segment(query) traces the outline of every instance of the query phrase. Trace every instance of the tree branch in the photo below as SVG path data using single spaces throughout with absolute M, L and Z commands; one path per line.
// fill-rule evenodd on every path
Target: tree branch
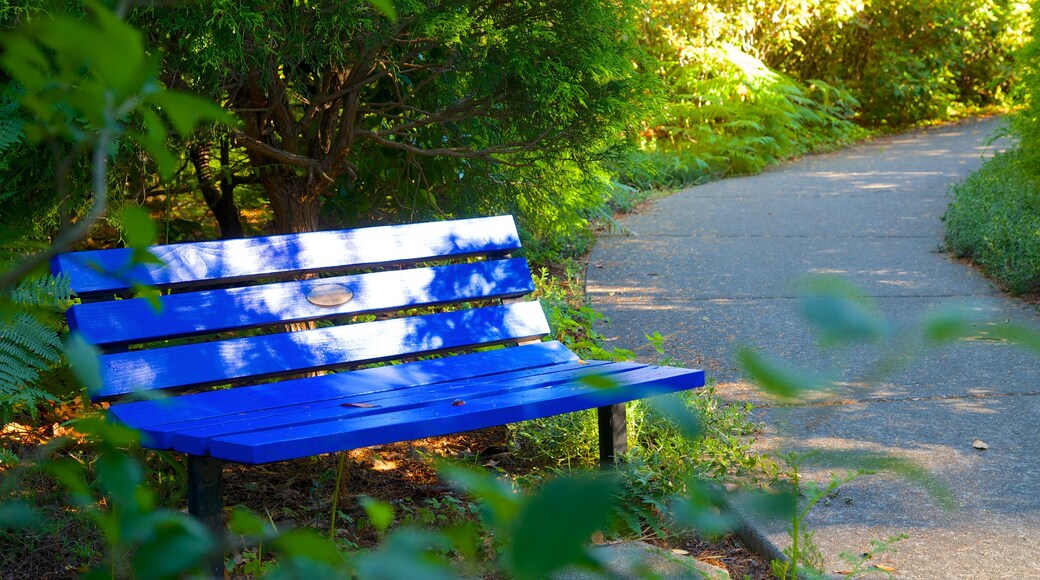
M 321 169 L 320 163 L 314 159 L 289 152 L 261 141 L 240 131 L 234 131 L 233 134 L 236 144 L 254 153 L 288 165 L 305 168 L 309 170 L 318 172 L 322 178 L 330 182 L 334 180 Z

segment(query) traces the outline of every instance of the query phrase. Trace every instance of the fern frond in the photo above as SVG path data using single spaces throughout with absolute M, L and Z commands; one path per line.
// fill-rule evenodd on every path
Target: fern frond
M 0 421 L 8 422 L 14 413 L 23 410 L 28 412 L 35 420 L 38 416 L 38 408 L 45 402 L 52 402 L 58 400 L 41 387 L 41 374 L 58 364 L 63 358 L 63 348 L 57 333 L 38 318 L 26 311 L 22 311 L 7 319 L 0 329 Z M 44 291 L 50 284 L 35 283 L 23 298 L 30 304 L 38 306 L 54 302 L 54 296 L 61 297 L 61 292 Z
M 8 449 L 0 448 L 0 465 L 8 465 L 10 466 L 17 465 L 20 461 L 19 457 L 14 453 Z
M 19 284 L 11 293 L 10 298 L 13 303 L 28 308 L 38 307 L 45 308 L 67 308 L 72 299 L 71 280 L 67 274 L 62 274 L 57 277 L 45 274 L 26 279 Z
M 24 384 L 38 379 L 39 375 L 33 367 L 16 364 L 12 364 L 8 361 L 0 360 L 0 394 L 10 396 L 24 386 Z
M 0 154 L 23 139 L 23 130 L 26 124 L 26 119 L 22 113 L 17 94 L 12 90 L 7 90 L 0 98 Z
M 6 341 L 22 347 L 38 356 L 48 364 L 58 362 L 62 355 L 62 345 L 56 333 L 35 317 L 23 312 L 14 316 L 0 332 L 0 341 Z
M 15 361 L 27 366 L 33 366 L 37 364 L 39 357 L 30 352 L 26 349 L 9 340 L 0 339 L 0 361 L 6 360 Z

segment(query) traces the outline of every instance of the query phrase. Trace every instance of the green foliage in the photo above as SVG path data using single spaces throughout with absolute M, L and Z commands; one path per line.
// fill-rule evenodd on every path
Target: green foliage
M 109 424 L 95 416 L 76 420 L 75 428 L 89 439 L 96 452 L 89 464 L 66 454 L 59 457 L 50 456 L 63 442 L 56 442 L 39 457 L 6 474 L 1 490 L 6 498 L 27 473 L 40 470 L 59 483 L 68 495 L 70 507 L 99 530 L 107 548 L 107 558 L 89 573 L 88 577 L 126 577 L 132 572 L 137 577 L 176 578 L 188 572 L 217 545 L 208 530 L 200 523 L 179 511 L 156 507 L 155 493 L 146 485 L 140 463 L 126 450 L 136 442 L 137 434 L 127 428 Z M 8 526 L 25 527 L 34 525 L 33 508 L 4 523 Z M 98 554 L 85 554 L 87 561 L 98 563 Z
M 1008 152 L 996 155 L 963 182 L 952 188 L 952 201 L 944 217 L 947 247 L 956 255 L 969 258 L 1007 290 L 1016 294 L 1040 291 L 1040 168 L 1040 68 L 1037 64 L 1040 53 L 1040 37 L 1034 36 L 1027 42 L 1016 60 L 1017 74 L 1021 80 L 1015 90 L 1024 107 L 1011 117 L 1010 133 L 1018 138 L 1018 144 Z M 1040 11 L 1035 5 L 1030 19 L 1034 29 L 1040 21 Z
M 485 506 L 484 521 L 505 544 L 504 571 L 517 578 L 545 578 L 558 569 L 575 565 L 598 570 L 600 565 L 589 553 L 588 538 L 606 525 L 614 500 L 617 482 L 612 478 L 601 475 L 572 476 L 551 480 L 532 495 L 514 494 L 508 485 L 488 474 L 457 468 L 447 468 L 443 474 L 458 487 L 475 497 Z
M 194 5 L 154 4 L 134 10 L 133 18 L 150 32 L 153 42 L 164 49 L 166 70 L 180 81 L 223 102 L 244 121 L 235 138 L 247 151 L 254 170 L 260 173 L 280 230 L 317 228 L 317 207 L 324 205 L 324 219 L 349 224 L 372 219 L 416 220 L 433 214 L 463 216 L 496 213 L 516 213 L 533 239 L 554 249 L 557 238 L 573 238 L 584 229 L 586 209 L 602 203 L 606 181 L 601 162 L 629 138 L 645 107 L 652 106 L 658 85 L 644 65 L 647 58 L 636 43 L 637 2 L 393 2 L 396 19 L 387 18 L 387 3 L 312 1 L 281 4 L 210 0 Z M 260 100 L 276 114 L 257 114 Z
M 944 217 L 947 247 L 956 255 L 969 258 L 981 267 L 984 272 L 1013 294 L 1040 291 L 1040 174 L 1032 160 L 1032 154 L 1024 147 L 994 157 L 952 190 L 953 199 Z
M 807 281 L 802 287 L 807 293 L 801 300 L 800 309 L 821 338 L 819 346 L 829 349 L 869 349 L 876 356 L 863 375 L 863 380 L 843 376 L 844 384 L 869 383 L 883 378 L 908 360 L 909 353 L 920 353 L 961 340 L 985 338 L 1006 341 L 1040 354 L 1040 332 L 1017 325 L 984 320 L 969 307 L 945 308 L 926 313 L 920 325 L 898 330 L 881 320 L 868 299 L 852 285 L 825 277 Z M 783 474 L 789 481 L 795 497 L 804 498 L 800 505 L 790 505 L 783 515 L 790 524 L 791 545 L 785 552 L 787 560 L 772 563 L 774 572 L 779 578 L 818 577 L 821 573 L 819 553 L 814 544 L 812 531 L 805 529 L 804 523 L 812 508 L 842 485 L 860 477 L 881 472 L 893 474 L 925 490 L 937 506 L 945 510 L 955 509 L 956 501 L 950 488 L 915 462 L 891 454 L 868 451 L 811 450 L 778 454 L 790 468 Z M 747 374 L 769 392 L 784 397 L 794 397 L 813 389 L 826 389 L 833 383 L 819 378 L 820 373 L 803 371 L 746 348 L 738 358 Z M 832 473 L 823 486 L 804 477 L 803 469 L 810 466 Z M 886 551 L 900 537 L 873 543 L 872 551 Z M 857 574 L 885 570 L 862 570 L 863 558 L 850 560 Z
M 641 41 L 659 62 L 657 71 L 671 90 L 668 102 L 659 114 L 648 117 L 643 147 L 646 152 L 617 167 L 621 183 L 639 188 L 685 186 L 723 175 L 753 173 L 779 160 L 839 145 L 867 134 L 852 121 L 869 126 L 896 126 L 956 116 L 976 108 L 1007 103 L 1013 79 L 1012 55 L 1026 40 L 1028 10 L 1023 0 L 946 0 L 922 3 L 912 0 L 761 0 L 754 2 L 730 0 L 656 0 L 650 3 Z
M 56 330 L 61 327 L 60 313 L 72 303 L 68 277 L 55 278 L 45 274 L 25 280 L 11 291 L 1 304 L 4 308 L 0 316 L 0 424 L 10 421 L 15 413 L 28 412 L 33 419 L 37 418 L 39 407 L 48 402 L 56 402 L 55 394 L 49 391 L 43 379 L 63 360 L 63 347 Z
M 820 78 L 848 87 L 862 104 L 860 119 L 869 124 L 899 125 L 934 119 L 946 119 L 972 107 L 1005 103 L 1014 78 L 1011 56 L 1023 43 L 1027 29 L 1027 3 L 1020 0 L 948 0 L 936 2 L 918 2 L 911 0 L 861 0 L 844 2 L 803 2 L 799 17 L 790 19 L 794 32 L 767 56 L 768 63 L 798 78 Z
M 157 81 L 158 61 L 146 53 L 141 33 L 95 2 L 87 2 L 92 18 L 86 20 L 72 15 L 58 13 L 49 18 L 34 19 L 19 30 L 4 37 L 3 68 L 24 91 L 19 102 L 34 116 L 25 133 L 35 143 L 50 137 L 65 138 L 74 143 L 93 143 L 97 134 L 116 136 L 126 133 L 157 160 L 161 174 L 170 175 L 176 162 L 166 145 L 169 125 L 185 133 L 201 120 L 224 120 L 224 114 L 212 103 L 187 94 L 163 90 Z M 140 115 L 142 130 L 128 130 L 126 124 L 132 115 Z

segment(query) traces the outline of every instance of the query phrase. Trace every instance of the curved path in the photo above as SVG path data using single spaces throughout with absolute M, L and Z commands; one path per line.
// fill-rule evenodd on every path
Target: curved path
M 947 187 L 972 172 L 995 147 L 985 143 L 999 122 L 985 120 L 887 138 L 831 154 L 811 156 L 755 176 L 729 179 L 682 191 L 622 220 L 627 233 L 602 237 L 591 256 L 586 285 L 594 306 L 612 321 L 600 329 L 615 344 L 651 356 L 643 334 L 661 332 L 668 354 L 715 377 L 721 396 L 754 402 L 766 428 L 756 444 L 761 450 L 814 448 L 883 451 L 918 461 L 953 490 L 958 508 L 945 512 L 919 487 L 885 475 L 866 476 L 841 487 L 837 494 L 815 508 L 808 519 L 832 574 L 850 569 L 838 554 L 866 552 L 872 540 L 910 534 L 874 562 L 896 569 L 898 578 L 1040 578 L 1040 359 L 998 341 L 963 341 L 948 349 L 924 353 L 883 381 L 862 382 L 862 376 L 877 353 L 864 348 L 842 353 L 821 353 L 797 311 L 796 280 L 809 273 L 840 274 L 872 297 L 894 327 L 910 329 L 927 309 L 971 301 L 990 316 L 1040 327 L 1037 310 L 1005 296 L 972 269 L 941 251 Z M 737 344 L 753 345 L 807 368 L 835 368 L 843 381 L 837 392 L 792 406 L 776 406 L 744 381 L 731 356 Z M 775 548 L 788 546 L 784 523 L 754 517 L 751 526 Z M 975 438 L 989 444 L 986 452 L 972 448 Z M 810 474 L 823 482 L 827 473 Z

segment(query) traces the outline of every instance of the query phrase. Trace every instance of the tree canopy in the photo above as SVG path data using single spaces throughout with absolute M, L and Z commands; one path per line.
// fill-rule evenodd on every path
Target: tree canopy
M 531 193 L 517 182 L 548 169 L 579 182 L 596 173 L 596 160 L 632 130 L 656 85 L 635 40 L 636 2 L 619 2 L 446 2 L 413 0 L 399 3 L 393 20 L 364 1 L 303 0 L 293 2 L 206 0 L 194 3 L 158 4 L 138 9 L 132 16 L 162 49 L 167 83 L 208 95 L 234 113 L 242 122 L 230 136 L 247 154 L 271 202 L 278 228 L 284 232 L 315 229 L 323 199 L 352 215 L 376 208 L 430 206 L 449 212 L 523 209 L 527 204 L 513 197 Z M 551 180 L 537 202 L 560 208 L 558 219 L 570 219 L 566 197 L 554 199 Z

